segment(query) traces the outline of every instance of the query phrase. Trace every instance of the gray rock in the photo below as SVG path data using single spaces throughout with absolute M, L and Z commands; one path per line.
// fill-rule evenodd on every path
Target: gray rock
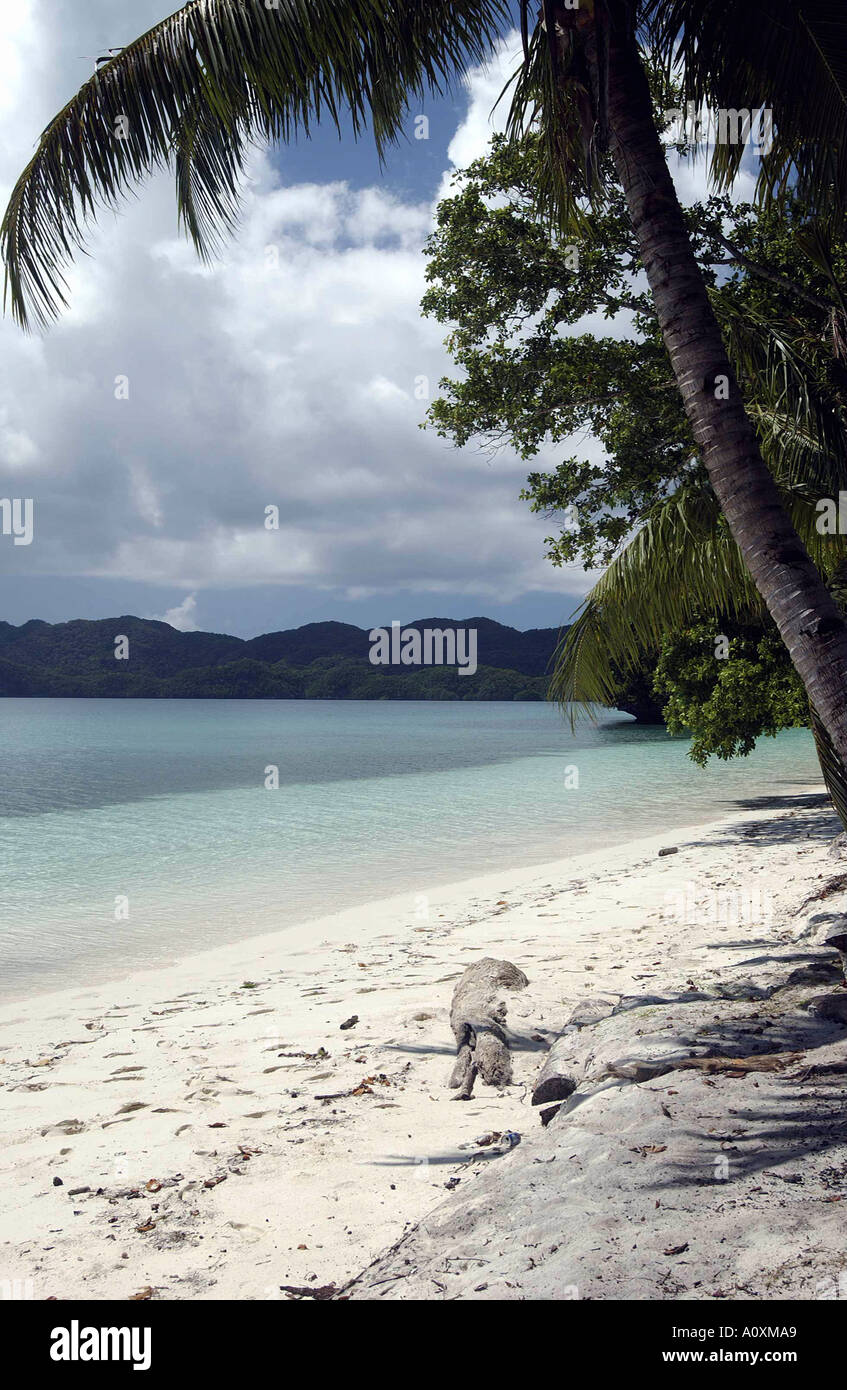
M 803 1055 L 821 1076 L 839 1076 L 844 1065 L 847 989 L 826 996 L 826 1015 L 803 1008 L 809 988 L 785 988 L 786 961 L 762 962 L 761 979 L 775 988 L 767 1008 L 744 999 L 673 1001 L 625 1011 L 561 1035 L 555 1057 L 578 1082 L 577 1090 L 503 1163 L 491 1164 L 420 1221 L 345 1289 L 345 1298 L 383 1300 L 683 1299 L 820 1297 L 823 1277 L 836 1289 L 842 1261 L 843 1214 L 820 1197 L 831 1188 L 826 1173 L 847 1166 L 847 1142 L 839 1126 L 839 1081 L 831 1089 L 809 1085 L 792 1064 Z M 764 1080 L 756 1071 L 704 1077 L 700 1071 L 678 1067 L 686 1058 L 769 1058 L 783 1053 L 785 1063 Z M 806 1175 L 788 1204 L 773 1190 L 785 1165 Z M 669 1276 L 667 1251 L 691 1243 L 691 1260 Z M 670 1073 L 666 1082 L 649 1084 L 649 1076 Z
M 619 1003 L 620 996 L 606 996 L 596 995 L 578 1001 L 568 1018 L 566 1026 L 580 1028 L 592 1025 L 613 1014 Z
M 623 995 L 613 1011 L 614 1015 L 628 1013 L 634 1010 L 681 1004 L 689 1004 L 693 1002 L 708 1000 L 711 996 L 706 993 L 693 990 L 686 990 L 674 995 L 655 995 L 651 994 L 629 995 Z
M 822 911 L 809 916 L 804 925 L 795 932 L 795 939 L 799 941 L 807 941 L 810 945 L 824 946 L 828 938 L 836 934 L 847 932 L 847 914 L 838 910 Z

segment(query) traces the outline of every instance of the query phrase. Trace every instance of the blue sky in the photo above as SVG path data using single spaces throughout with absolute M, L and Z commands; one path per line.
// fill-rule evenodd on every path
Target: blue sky
M 429 138 L 425 141 L 415 139 L 412 131 L 391 147 L 382 166 L 369 132 L 356 141 L 350 128 L 340 138 L 334 126 L 323 124 L 314 130 L 310 139 L 299 139 L 289 145 L 275 147 L 270 157 L 282 180 L 289 184 L 345 180 L 354 188 L 362 189 L 376 185 L 384 186 L 405 203 L 434 198 L 449 162 L 447 153 L 450 142 L 467 113 L 468 101 L 465 93 L 460 91 L 442 96 L 430 96 L 420 105 L 419 112 L 427 117 Z

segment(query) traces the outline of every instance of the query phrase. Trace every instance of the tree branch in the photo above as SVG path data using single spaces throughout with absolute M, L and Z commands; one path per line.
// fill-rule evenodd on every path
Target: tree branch
M 753 274 L 791 293 L 795 294 L 807 303 L 828 312 L 834 307 L 830 302 L 808 291 L 796 283 L 762 266 L 744 253 L 732 242 L 720 233 L 715 232 L 714 237 L 717 242 L 730 252 L 735 261 Z M 716 262 L 716 264 L 728 264 L 725 262 Z

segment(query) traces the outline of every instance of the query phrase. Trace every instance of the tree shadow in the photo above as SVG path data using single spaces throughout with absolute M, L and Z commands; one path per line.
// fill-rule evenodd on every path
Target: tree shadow
M 736 798 L 726 803 L 740 809 L 759 810 L 826 808 L 833 820 L 837 821 L 829 796 L 826 792 L 801 794 L 797 793 L 770 794 L 747 798 Z
M 799 822 L 790 817 L 773 820 L 753 821 L 701 838 L 685 839 L 685 847 L 697 847 L 712 848 L 718 845 L 735 845 L 753 839 L 762 844 L 786 845 L 794 844 L 799 848 L 804 846 L 807 841 L 824 842 L 833 840 L 843 829 L 835 814 L 822 812 L 804 815 Z M 838 861 L 834 861 L 834 873 Z
M 726 1114 L 726 1132 L 705 1134 L 689 1127 L 682 1132 L 688 1141 L 702 1144 L 702 1156 L 693 1156 L 671 1163 L 664 1179 L 655 1184 L 655 1191 L 708 1186 L 725 1189 L 728 1196 L 732 1194 L 732 1181 L 788 1167 L 792 1170 L 788 1181 L 801 1187 L 805 1178 L 818 1185 L 818 1175 L 796 1171 L 812 1157 L 835 1149 L 843 1150 L 847 1142 L 847 1115 L 844 1104 L 845 1075 L 840 1071 L 827 1075 L 825 1070 L 807 1079 L 803 1070 L 791 1076 L 769 1078 L 772 1087 L 766 1096 L 767 1110 L 736 1107 Z M 714 1176 L 716 1159 L 726 1158 L 725 1178 Z M 747 1133 L 734 1133 L 734 1127 L 747 1124 L 751 1127 Z M 847 1196 L 847 1168 L 845 1164 L 844 1192 Z M 713 1176 L 705 1176 L 710 1168 Z
M 545 1038 L 537 1039 L 525 1034 L 514 1033 L 506 1027 L 506 1034 L 511 1052 L 547 1053 L 558 1035 L 556 1031 L 548 1030 Z M 381 1050 L 418 1055 L 442 1055 L 455 1057 L 455 1045 L 451 1046 L 446 1044 L 404 1043 L 394 1042 L 384 1046 Z
M 688 1152 L 668 1164 L 649 1189 L 654 1191 L 711 1186 L 731 1191 L 731 1181 L 793 1164 L 847 1144 L 847 1113 L 844 1096 L 847 1050 L 842 1049 L 844 1058 L 816 1064 L 814 1055 L 823 1047 L 847 1043 L 845 1025 L 796 1009 L 766 1021 L 760 1016 L 718 1021 L 714 1027 L 712 1056 L 737 1060 L 795 1052 L 802 1055 L 784 1072 L 753 1071 L 736 1076 L 716 1072 L 711 1079 L 722 1088 L 717 1108 L 723 1112 L 724 1129 L 708 1133 L 688 1125 L 676 1132 L 687 1144 Z M 762 1106 L 734 1105 L 725 1087 L 742 1086 L 747 1079 L 766 1089 Z M 724 1157 L 728 1165 L 723 1176 L 715 1175 L 716 1162 Z M 661 1081 L 681 1076 L 679 1069 L 664 1074 Z M 801 1185 L 794 1173 L 789 1180 Z
M 433 1155 L 410 1156 L 406 1155 L 387 1155 L 383 1158 L 371 1160 L 370 1166 L 405 1167 L 419 1166 L 425 1170 L 431 1167 L 465 1165 L 488 1162 L 503 1157 L 520 1144 L 521 1140 L 519 1135 L 513 1133 L 511 1146 L 501 1149 L 494 1146 L 478 1148 L 462 1149 L 457 1148 Z

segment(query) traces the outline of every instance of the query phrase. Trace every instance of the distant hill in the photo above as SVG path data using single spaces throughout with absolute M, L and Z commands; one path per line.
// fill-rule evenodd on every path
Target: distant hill
M 405 624 L 404 629 L 476 629 L 478 669 L 474 675 L 460 675 L 456 667 L 371 665 L 368 631 L 340 622 L 313 623 L 247 640 L 223 634 L 179 631 L 164 622 L 125 615 L 116 618 L 52 624 L 34 619 L 17 627 L 0 621 L 0 696 L 142 698 L 303 698 L 537 700 L 545 699 L 549 664 L 561 634 L 554 628 L 521 631 L 482 617 L 459 620 L 432 617 Z M 128 638 L 129 659 L 116 660 L 114 643 L 119 634 Z

